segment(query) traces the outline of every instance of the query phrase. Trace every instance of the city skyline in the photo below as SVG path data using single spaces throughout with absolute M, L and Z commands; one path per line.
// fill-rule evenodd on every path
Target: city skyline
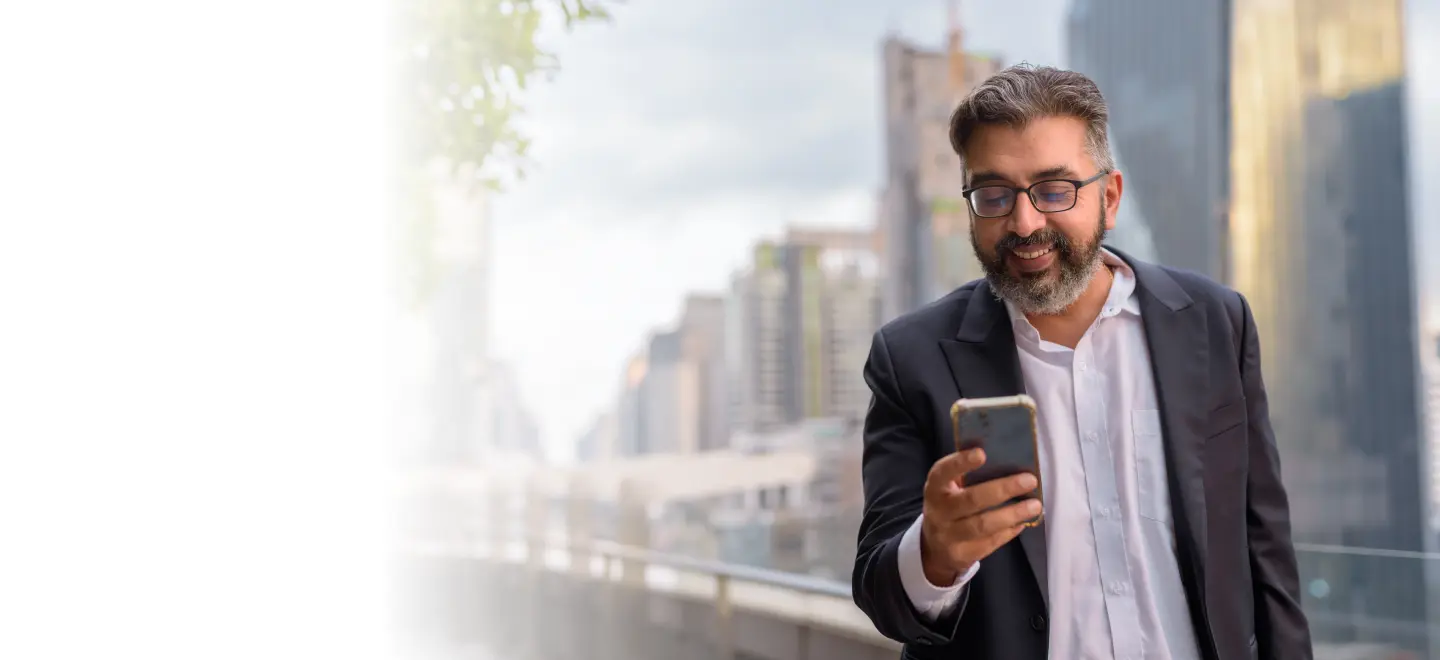
M 779 235 L 786 223 L 872 227 L 883 179 L 880 45 L 889 30 L 923 45 L 939 48 L 945 32 L 945 3 L 925 0 L 882 9 L 849 3 L 831 4 L 824 26 L 806 19 L 819 5 L 806 2 L 744 24 L 712 2 L 662 9 L 652 5 L 620 6 L 614 25 L 554 40 L 564 68 L 554 82 L 534 88 L 527 125 L 535 136 L 536 169 L 528 180 L 497 199 L 496 352 L 517 365 L 525 395 L 540 421 L 548 449 L 562 452 L 617 395 L 618 372 L 651 331 L 674 321 L 686 292 L 722 292 L 756 239 Z M 1060 35 L 1069 3 L 1056 0 L 1037 9 L 1049 26 L 1018 25 L 1004 8 L 966 3 L 961 14 L 973 50 L 995 52 L 1006 61 L 1064 65 Z M 643 64 L 648 74 L 616 95 L 617 69 Z M 792 56 L 765 40 L 784 35 L 806 45 L 813 57 Z M 575 344 L 573 317 L 583 318 L 584 350 L 558 351 L 559 341 Z M 714 28 L 697 37 L 696 25 Z M 748 5 L 732 12 L 744 17 Z M 547 254 L 542 262 L 526 255 Z

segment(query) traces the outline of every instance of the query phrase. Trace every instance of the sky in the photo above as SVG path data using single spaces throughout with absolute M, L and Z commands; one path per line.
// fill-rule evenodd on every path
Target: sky
M 777 235 L 786 224 L 867 226 L 873 223 L 883 164 L 880 129 L 880 42 L 890 32 L 938 48 L 945 32 L 945 0 L 792 0 L 781 3 L 765 0 L 628 0 L 615 8 L 613 23 L 546 32 L 543 43 L 560 58 L 561 72 L 529 93 L 523 126 L 533 138 L 531 175 L 494 200 L 493 355 L 515 366 L 523 396 L 538 418 L 546 446 L 561 457 L 617 394 L 622 366 L 653 331 L 674 322 L 687 291 L 722 292 L 756 239 Z M 1036 0 L 1024 3 L 962 2 L 968 48 L 996 53 L 1006 62 L 1064 65 L 1062 31 L 1068 0 Z M 1440 118 L 1434 88 L 1415 86 L 1413 110 Z M 1436 25 L 1438 0 L 1410 0 L 1412 21 Z M 1412 48 L 1412 58 L 1440 73 L 1434 45 Z M 1428 129 L 1427 145 L 1440 145 L 1440 125 Z M 1427 280 L 1440 290 L 1440 267 L 1430 266 Z M 1440 172 L 1432 161 L 1422 172 Z

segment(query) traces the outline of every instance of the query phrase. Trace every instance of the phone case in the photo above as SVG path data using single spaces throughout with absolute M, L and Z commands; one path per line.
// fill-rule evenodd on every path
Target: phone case
M 1028 414 L 1032 455 L 1038 457 L 1038 434 L 1036 404 L 1032 397 L 1024 394 L 1011 396 L 968 399 L 961 398 L 952 404 L 951 412 L 953 441 L 957 452 L 982 445 L 976 444 L 964 445 L 960 436 L 961 418 L 971 414 L 982 415 L 987 411 L 1014 408 L 1025 408 Z M 1037 483 L 1034 496 L 1043 506 L 1045 502 L 1043 478 L 1036 464 L 1034 473 Z M 1033 520 L 1023 524 L 1027 527 L 1035 527 L 1043 521 L 1044 515 L 1042 507 L 1042 513 Z

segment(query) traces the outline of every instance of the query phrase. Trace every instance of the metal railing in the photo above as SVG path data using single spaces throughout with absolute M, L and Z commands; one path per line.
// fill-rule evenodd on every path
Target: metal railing
M 853 603 L 849 585 L 823 578 L 654 551 L 600 540 L 577 544 L 556 537 L 533 537 L 520 541 L 415 544 L 401 554 L 451 562 L 468 562 L 471 576 L 482 566 L 502 566 L 469 591 L 489 593 L 487 604 L 457 608 L 468 613 L 456 617 L 458 625 L 485 625 L 498 619 L 507 622 L 469 635 L 500 639 L 496 654 L 534 657 L 649 658 L 691 657 L 784 660 L 821 657 L 842 660 L 896 657 L 900 645 L 880 635 Z M 439 609 L 457 610 L 453 603 Z

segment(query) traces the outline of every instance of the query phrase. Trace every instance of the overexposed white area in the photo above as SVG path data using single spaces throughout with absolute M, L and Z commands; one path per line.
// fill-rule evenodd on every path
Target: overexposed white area
M 387 319 L 383 96 L 384 3 L 374 0 L 256 0 L 240 3 L 81 0 L 0 2 L 0 344 L 0 658 L 361 658 L 386 656 L 380 489 L 387 402 L 383 393 Z

